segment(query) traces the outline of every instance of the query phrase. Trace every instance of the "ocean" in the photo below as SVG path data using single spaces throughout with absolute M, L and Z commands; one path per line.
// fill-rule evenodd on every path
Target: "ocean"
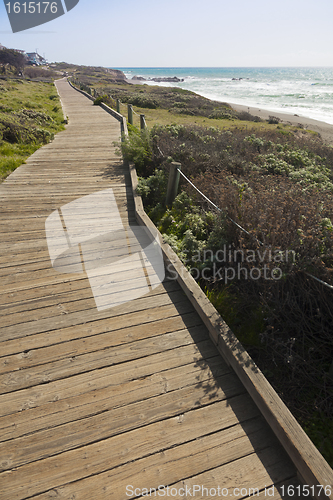
M 177 77 L 185 80 L 179 83 L 164 83 L 146 82 L 150 84 L 168 86 L 176 86 L 193 91 L 205 97 L 218 101 L 256 107 L 272 111 L 288 113 L 311 118 L 333 124 L 333 68 L 328 67 L 294 68 L 248 68 L 116 68 L 123 71 L 129 80 L 135 75 L 146 78 L 161 77 Z

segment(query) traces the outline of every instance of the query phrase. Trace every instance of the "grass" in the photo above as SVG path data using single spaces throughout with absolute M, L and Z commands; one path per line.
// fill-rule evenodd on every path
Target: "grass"
M 20 165 L 37 149 L 51 140 L 56 132 L 64 129 L 64 119 L 58 94 L 53 83 L 29 81 L 18 79 L 7 78 L 0 81 L 0 181 L 5 178 Z
M 193 124 L 204 127 L 214 127 L 223 130 L 234 130 L 232 129 L 248 130 L 252 133 L 258 133 L 270 130 L 276 130 L 278 126 L 264 122 L 249 122 L 235 118 L 233 120 L 225 119 L 217 119 L 200 116 L 194 116 L 183 114 L 181 115 L 165 109 L 151 109 L 141 108 L 137 106 L 133 106 L 134 111 L 138 114 L 144 114 L 148 128 L 152 128 L 156 125 L 168 125 L 172 124 L 187 125 L 193 125 Z M 278 127 L 286 133 L 289 133 L 296 128 L 286 124 Z M 133 124 L 138 127 L 140 126 L 140 118 L 134 115 L 134 119 Z M 127 117 L 127 106 L 121 106 L 120 113 Z M 302 132 L 307 133 L 309 131 L 302 130 Z

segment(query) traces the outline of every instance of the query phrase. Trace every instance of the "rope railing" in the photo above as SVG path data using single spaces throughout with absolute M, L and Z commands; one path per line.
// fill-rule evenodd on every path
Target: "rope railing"
M 177 170 L 178 170 L 180 174 L 197 192 L 211 205 L 217 210 L 220 212 L 225 214 L 228 219 L 232 222 L 241 230 L 248 235 L 252 237 L 252 235 L 235 221 L 229 216 L 220 208 L 215 204 L 203 193 L 190 181 L 182 171 L 178 168 Z M 265 245 L 263 243 L 258 240 L 257 240 L 261 245 Z
M 254 238 L 261 246 L 268 247 L 264 243 L 259 240 L 245 229 L 239 224 L 230 217 L 224 210 L 219 207 L 213 202 L 201 191 L 192 182 L 182 171 L 179 164 L 174 162 L 170 165 L 172 165 L 175 170 L 177 170 L 178 174 L 184 178 L 207 202 L 219 212 L 224 214 L 231 222 L 243 232 L 252 238 Z M 333 286 L 328 283 L 305 271 L 304 272 L 305 274 L 333 291 Z M 168 183 L 168 193 L 174 192 L 176 197 L 178 189 L 178 185 L 173 187 L 169 185 L 172 183 Z M 170 175 L 169 180 L 173 177 L 173 182 L 177 184 L 179 183 L 179 176 L 172 175 L 170 170 Z M 173 199 L 170 204 L 170 194 L 167 193 L 167 205 L 171 206 Z M 159 150 L 164 156 L 160 149 Z

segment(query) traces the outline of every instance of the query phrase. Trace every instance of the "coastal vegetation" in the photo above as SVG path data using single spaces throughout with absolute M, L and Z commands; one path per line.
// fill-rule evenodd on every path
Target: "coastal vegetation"
M 174 249 L 215 306 L 331 465 L 333 461 L 331 442 L 333 435 L 333 386 L 332 289 L 313 278 L 318 278 L 333 286 L 333 225 L 332 180 L 333 150 L 313 134 L 303 134 L 300 129 L 268 128 L 260 133 L 237 128 L 231 130 L 174 124 L 156 127 L 142 132 L 130 126 L 130 137 L 121 145 L 124 156 L 136 164 L 140 177 L 139 188 L 146 210 L 159 229 L 167 243 Z M 181 179 L 181 189 L 171 208 L 164 205 L 170 161 L 180 162 L 183 174 L 221 209 L 217 211 L 185 181 Z

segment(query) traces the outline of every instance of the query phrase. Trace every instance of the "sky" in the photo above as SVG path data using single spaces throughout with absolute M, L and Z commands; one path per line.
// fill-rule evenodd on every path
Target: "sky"
M 30 52 L 37 51 L 50 62 L 66 61 L 70 63 L 118 68 L 127 67 L 222 67 L 333 66 L 333 0 L 107 0 L 82 0 L 70 11 L 58 18 L 40 26 L 16 33 L 12 33 L 5 6 L 6 0 L 0 4 L 0 43 L 10 48 L 17 48 Z

